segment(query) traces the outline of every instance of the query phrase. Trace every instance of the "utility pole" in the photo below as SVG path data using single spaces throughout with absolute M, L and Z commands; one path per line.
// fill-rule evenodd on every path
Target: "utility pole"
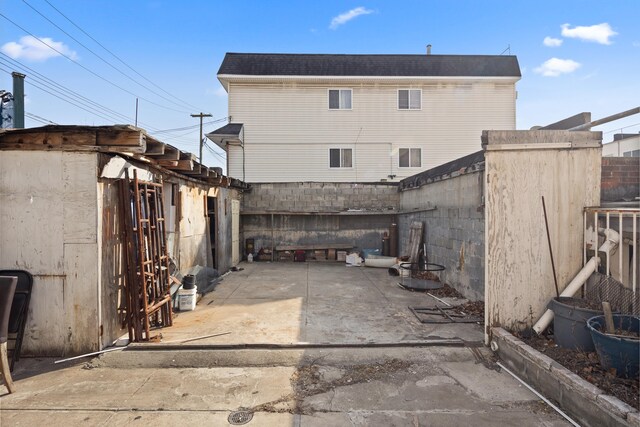
M 201 112 L 198 114 L 191 114 L 191 117 L 195 117 L 194 118 L 198 117 L 200 120 L 199 146 L 199 161 L 202 165 L 203 161 L 202 157 L 203 155 L 203 118 L 206 117 L 212 117 L 212 115 L 210 114 L 205 114 Z

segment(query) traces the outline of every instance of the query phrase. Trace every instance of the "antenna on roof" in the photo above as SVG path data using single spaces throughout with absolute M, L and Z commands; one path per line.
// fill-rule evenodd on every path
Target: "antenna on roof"
M 506 49 L 505 49 L 499 54 L 502 55 L 506 52 L 509 54 L 507 55 L 511 55 L 510 46 L 510 44 L 509 44 Z

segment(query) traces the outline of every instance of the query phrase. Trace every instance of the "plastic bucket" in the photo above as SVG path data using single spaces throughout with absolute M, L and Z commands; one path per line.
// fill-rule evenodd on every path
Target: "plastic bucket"
M 608 335 L 602 332 L 605 324 L 604 316 L 596 316 L 589 319 L 587 324 L 590 332 L 603 369 L 607 370 L 615 368 L 617 376 L 627 378 L 634 378 L 638 375 L 640 362 L 640 340 L 636 339 L 629 339 Z M 628 315 L 613 315 L 614 326 L 616 330 L 623 330 L 637 333 L 640 329 L 640 317 Z
M 194 310 L 196 306 L 197 294 L 197 286 L 195 286 L 191 289 L 187 289 L 181 288 L 183 289 L 178 290 L 178 299 L 179 307 L 180 311 L 190 311 Z
M 601 310 L 595 310 L 576 307 L 576 303 L 583 300 L 569 297 L 562 297 L 552 299 L 548 306 L 554 313 L 554 337 L 556 344 L 563 348 L 574 349 L 591 352 L 595 349 L 590 331 L 587 327 L 587 321 L 592 317 L 604 314 Z
M 191 274 L 185 275 L 182 281 L 183 289 L 187 290 L 194 289 L 196 286 L 196 276 Z

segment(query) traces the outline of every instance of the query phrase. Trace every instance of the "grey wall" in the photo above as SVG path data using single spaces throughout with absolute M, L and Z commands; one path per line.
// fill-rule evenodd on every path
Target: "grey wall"
M 254 238 L 256 251 L 263 247 L 283 245 L 335 243 L 348 243 L 360 248 L 381 248 L 383 233 L 388 230 L 391 223 L 396 221 L 396 214 L 399 202 L 399 195 L 396 184 L 388 184 L 314 183 L 283 183 L 253 184 L 250 192 L 244 193 L 241 206 L 243 238 Z M 273 216 L 273 227 L 271 212 L 276 212 Z M 347 212 L 351 209 L 360 212 Z
M 400 193 L 400 212 L 398 222 L 400 254 L 406 253 L 409 237 L 409 227 L 412 221 L 421 221 L 424 225 L 423 241 L 427 244 L 427 254 L 429 262 L 445 265 L 445 270 L 439 273 L 440 279 L 460 291 L 465 297 L 475 300 L 484 300 L 484 227 L 483 186 L 484 166 L 478 170 L 427 184 L 419 188 L 406 190 Z M 416 213 L 404 213 L 416 210 Z
M 232 221 L 231 200 L 240 198 L 239 191 L 235 189 L 219 187 L 216 192 L 217 214 L 218 215 L 217 222 L 218 229 L 217 232 L 217 245 L 216 260 L 217 270 L 222 274 L 230 270 L 232 266 Z M 240 253 L 243 253 L 242 246 L 243 248 L 242 233 L 240 233 L 240 240 L 239 244 L 241 245 Z

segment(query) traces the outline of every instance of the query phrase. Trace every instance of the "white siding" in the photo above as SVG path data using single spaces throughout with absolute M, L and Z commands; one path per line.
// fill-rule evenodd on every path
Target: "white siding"
M 481 149 L 480 137 L 482 130 L 495 129 L 511 130 L 515 128 L 515 83 L 476 82 L 458 82 L 419 84 L 364 84 L 353 86 L 352 110 L 328 110 L 328 89 L 335 86 L 288 83 L 279 85 L 269 84 L 229 84 L 229 114 L 235 123 L 244 123 L 245 162 L 243 174 L 242 147 L 229 147 L 229 175 L 252 182 L 326 181 L 347 182 L 379 181 L 391 174 L 398 180 Z M 354 168 L 341 170 L 328 169 L 328 149 L 333 148 L 354 148 Z M 397 92 L 399 88 L 422 88 L 422 110 L 397 110 Z M 398 168 L 398 148 L 422 147 L 422 168 Z

